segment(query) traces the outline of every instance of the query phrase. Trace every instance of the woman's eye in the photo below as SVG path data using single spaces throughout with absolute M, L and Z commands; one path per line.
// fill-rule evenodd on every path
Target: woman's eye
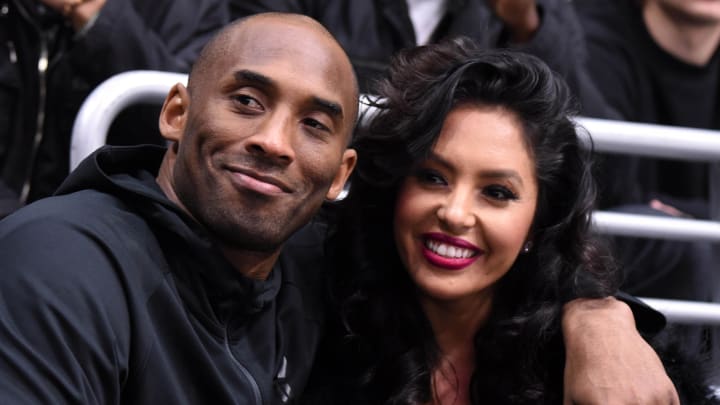
M 443 185 L 447 184 L 446 180 L 440 174 L 433 170 L 425 169 L 419 169 L 415 175 L 420 182 L 424 184 L 437 185 Z
M 484 188 L 483 190 L 483 194 L 493 199 L 500 201 L 517 200 L 518 196 L 506 187 L 498 185 L 492 185 Z

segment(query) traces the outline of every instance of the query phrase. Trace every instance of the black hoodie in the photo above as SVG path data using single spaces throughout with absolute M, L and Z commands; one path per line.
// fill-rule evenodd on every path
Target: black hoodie
M 166 198 L 154 180 L 165 149 L 147 146 L 139 147 L 106 147 L 90 156 L 66 181 L 55 196 L 37 202 L 0 221 L 0 404 L 30 403 L 208 404 L 269 404 L 290 402 L 305 386 L 323 324 L 321 294 L 317 290 L 323 273 L 321 228 L 310 225 L 288 242 L 267 281 L 257 281 L 243 277 L 228 263 L 203 229 Z

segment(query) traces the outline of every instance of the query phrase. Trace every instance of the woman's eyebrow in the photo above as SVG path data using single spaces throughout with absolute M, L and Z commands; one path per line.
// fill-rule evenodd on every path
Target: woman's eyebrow
M 518 172 L 512 169 L 489 169 L 481 171 L 480 176 L 481 178 L 492 179 L 507 179 L 516 181 L 518 184 L 523 185 L 524 183 Z M 431 151 L 428 156 L 427 160 L 433 162 L 453 171 L 455 166 L 451 163 L 451 159 L 447 159 L 439 155 L 433 151 Z

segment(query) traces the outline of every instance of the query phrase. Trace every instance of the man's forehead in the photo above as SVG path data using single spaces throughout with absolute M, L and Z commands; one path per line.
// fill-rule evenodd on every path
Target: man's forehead
M 246 55 L 253 58 L 271 58 L 282 57 L 297 58 L 297 62 L 311 62 L 320 65 L 332 65 L 338 68 L 345 67 L 347 58 L 341 48 L 333 39 L 318 28 L 306 23 L 290 20 L 281 20 L 265 18 L 258 21 L 250 21 L 240 27 L 234 34 L 231 49 L 237 56 Z
M 223 56 L 228 63 L 222 67 L 234 75 L 240 71 L 252 71 L 261 73 L 280 83 L 285 79 L 312 85 L 326 96 L 333 95 L 344 103 L 351 102 L 356 103 L 357 97 L 352 68 L 346 56 L 338 44 L 330 37 L 318 30 L 301 23 L 269 20 L 267 24 L 260 22 L 248 23 L 239 28 Z

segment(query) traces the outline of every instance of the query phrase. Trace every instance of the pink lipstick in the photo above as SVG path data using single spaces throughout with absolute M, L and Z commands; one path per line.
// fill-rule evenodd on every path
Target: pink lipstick
M 477 260 L 484 252 L 476 246 L 464 240 L 440 233 L 429 233 L 423 234 L 423 241 L 421 251 L 426 260 L 435 266 L 450 270 L 459 270 L 468 266 Z

